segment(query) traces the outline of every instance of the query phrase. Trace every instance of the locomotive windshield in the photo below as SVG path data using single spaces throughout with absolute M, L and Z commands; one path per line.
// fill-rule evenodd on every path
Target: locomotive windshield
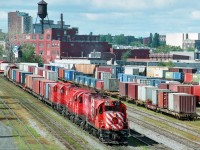
M 118 106 L 105 106 L 105 111 L 120 111 L 120 107 Z

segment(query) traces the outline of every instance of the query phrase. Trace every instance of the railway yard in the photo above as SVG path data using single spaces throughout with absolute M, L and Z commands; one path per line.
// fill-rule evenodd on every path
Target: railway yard
M 1 132 L 0 149 L 159 149 L 199 149 L 200 145 L 200 120 L 191 121 L 187 121 L 178 120 L 169 116 L 154 112 L 141 107 L 140 107 L 127 103 L 126 102 L 130 128 L 130 135 L 128 139 L 128 146 L 108 145 L 101 143 L 98 139 L 86 132 L 54 110 L 47 106 L 37 99 L 11 83 L 2 76 L 0 78 L 1 87 L 0 90 L 0 130 Z M 197 112 L 199 113 L 199 108 L 197 108 Z

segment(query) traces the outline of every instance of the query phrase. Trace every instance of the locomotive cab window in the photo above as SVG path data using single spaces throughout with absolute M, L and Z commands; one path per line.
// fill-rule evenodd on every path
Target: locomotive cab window
M 80 99 L 79 103 L 82 103 L 83 102 L 83 98 L 82 97 L 78 98 Z
M 99 109 L 99 114 L 102 114 L 103 113 L 103 109 L 102 104 Z
M 105 111 L 119 111 L 120 109 L 120 107 L 114 106 L 105 106 Z
M 61 94 L 64 94 L 64 89 L 61 89 Z

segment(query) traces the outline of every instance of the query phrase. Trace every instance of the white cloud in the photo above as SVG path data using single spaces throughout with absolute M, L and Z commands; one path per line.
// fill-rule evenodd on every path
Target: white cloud
M 191 14 L 191 18 L 194 19 L 195 19 L 199 20 L 200 18 L 200 11 L 192 11 Z

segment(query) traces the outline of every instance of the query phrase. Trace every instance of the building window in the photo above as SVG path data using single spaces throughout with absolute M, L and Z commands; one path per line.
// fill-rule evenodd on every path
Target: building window
M 44 36 L 42 35 L 40 35 L 40 39 L 44 39 Z
M 50 51 L 47 51 L 47 55 L 51 55 Z
M 71 43 L 72 48 L 74 45 L 74 43 Z
M 52 54 L 55 55 L 57 53 L 56 50 L 52 50 Z
M 38 54 L 43 55 L 43 50 L 40 50 L 40 53 Z
M 39 46 L 42 47 L 43 47 L 43 43 L 40 43 Z
M 32 39 L 36 39 L 36 35 L 32 35 Z
M 47 47 L 50 48 L 50 43 L 47 43 Z
M 36 47 L 36 43 L 31 44 L 34 46 L 32 47 Z
M 50 40 L 50 35 L 47 35 L 47 39 Z

